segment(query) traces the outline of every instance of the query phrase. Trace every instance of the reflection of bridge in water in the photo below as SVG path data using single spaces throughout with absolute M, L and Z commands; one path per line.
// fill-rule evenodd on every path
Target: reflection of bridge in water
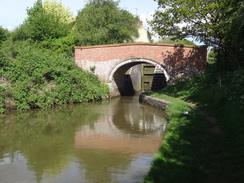
M 138 103 L 138 97 L 120 97 L 123 99 L 116 98 L 108 102 L 96 104 L 97 103 L 78 104 L 63 106 L 49 110 L 40 110 L 26 111 L 19 113 L 9 113 L 5 118 L 6 126 L 0 129 L 0 140 L 1 144 L 0 153 L 0 182 L 137 182 L 141 181 L 149 170 L 152 157 L 161 142 L 162 136 L 162 125 L 166 122 L 162 111 L 146 105 L 142 105 Z M 138 147 L 138 151 L 134 150 Z
M 101 114 L 98 120 L 91 125 L 82 126 L 80 130 L 76 132 L 75 137 L 75 148 L 103 149 L 105 150 L 122 152 L 129 153 L 148 153 L 152 154 L 156 152 L 162 140 L 162 132 L 163 126 L 166 121 L 160 116 L 154 115 L 155 108 L 150 108 L 148 105 L 146 110 L 151 109 L 152 111 L 145 112 L 144 106 L 138 103 L 138 97 L 134 97 L 135 103 L 127 104 L 126 100 L 122 101 L 118 98 L 111 101 L 113 103 L 109 109 L 109 112 L 104 113 L 100 111 Z M 120 108 L 115 107 L 113 106 L 120 105 Z M 131 98 L 127 99 L 130 100 Z

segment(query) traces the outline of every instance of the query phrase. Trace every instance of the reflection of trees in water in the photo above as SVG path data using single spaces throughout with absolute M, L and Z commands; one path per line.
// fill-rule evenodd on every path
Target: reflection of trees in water
M 119 172 L 115 169 L 126 170 L 131 163 L 131 159 L 128 158 L 128 154 L 117 152 L 112 152 L 108 150 L 88 149 L 83 148 L 85 149 L 77 149 L 75 150 L 75 154 L 79 161 L 81 170 L 85 169 L 86 171 L 86 176 L 85 180 L 87 180 L 90 182 L 98 183 L 103 182 L 114 182 L 114 180 L 113 173 L 115 174 Z
M 119 101 L 119 107 L 113 109 L 113 123 L 118 129 L 127 133 L 136 134 L 146 135 L 147 134 L 151 134 L 155 133 L 155 128 L 160 126 L 164 121 L 166 119 L 158 117 L 155 113 L 157 109 L 150 106 L 141 105 L 138 101 L 136 102 L 132 102 L 131 104 L 130 100 L 138 100 L 138 98 L 136 97 L 122 97 L 124 98 Z
M 159 138 L 151 138 L 150 137 L 148 141 L 147 138 L 137 141 L 133 138 L 128 140 L 128 136 L 122 136 L 117 132 L 119 136 L 113 136 L 111 140 L 106 134 L 102 136 L 104 139 L 109 138 L 105 141 L 99 141 L 100 139 L 96 139 L 104 146 L 100 148 L 93 144 L 93 139 L 101 137 L 95 133 L 100 130 L 96 128 L 94 133 L 98 136 L 94 137 L 91 135 L 85 135 L 83 132 L 77 133 L 76 145 L 75 152 L 76 156 L 79 160 L 81 168 L 86 170 L 86 180 L 93 182 L 113 182 L 115 178 L 112 173 L 117 174 L 120 170 L 122 174 L 122 172 L 127 170 L 133 160 L 127 157 L 130 156 L 130 153 L 136 153 L 131 149 L 120 149 L 122 148 L 131 148 L 130 144 L 134 144 L 135 149 L 143 148 L 149 152 L 153 148 L 155 151 L 150 152 L 156 152 L 156 150 L 161 141 L 161 133 Z M 143 135 L 149 135 L 155 133 L 155 127 L 151 127 L 156 124 L 157 118 L 153 113 L 156 109 L 149 106 L 144 106 L 138 103 L 138 97 L 123 97 L 114 99 L 110 102 L 109 109 L 109 113 L 112 117 L 112 124 L 114 124 L 118 130 L 123 132 L 123 133 L 139 135 L 143 138 Z M 161 125 L 164 119 L 160 119 L 159 122 Z M 101 118 L 106 119 L 102 114 L 99 119 Z M 131 143 L 126 147 L 125 143 Z M 155 139 L 159 140 L 156 144 Z M 101 126 L 99 125 L 95 124 L 95 126 Z M 106 130 L 112 130 L 111 128 Z M 110 142 L 109 145 L 106 143 Z M 155 144 L 153 147 L 152 144 Z M 119 145 L 115 145 L 119 143 Z M 139 150 L 143 151 L 142 149 Z
M 21 153 L 27 160 L 29 170 L 34 171 L 38 182 L 41 181 L 43 174 L 48 177 L 62 172 L 65 166 L 67 166 L 72 160 L 72 155 L 69 153 L 73 151 L 73 139 L 76 129 L 85 124 L 92 124 L 100 116 L 91 112 L 80 112 L 85 110 L 88 105 L 75 105 L 63 106 L 50 110 L 34 110 L 30 111 L 14 112 L 7 114 L 4 118 L 5 123 L 2 123 L 0 127 L 0 159 L 2 159 L 5 153 L 12 154 L 13 160 L 15 152 Z
M 153 134 L 155 129 L 151 128 L 152 123 L 154 116 L 151 114 L 150 107 L 145 108 L 138 103 L 138 98 L 125 98 L 125 100 L 116 99 L 107 104 L 107 103 L 100 105 L 94 104 L 62 106 L 51 110 L 38 110 L 15 112 L 10 113 L 3 117 L 4 123 L 0 123 L 0 159 L 2 159 L 6 153 L 12 154 L 13 160 L 17 152 L 26 158 L 29 171 L 33 171 L 36 177 L 37 181 L 41 182 L 45 178 L 62 173 L 73 161 L 73 152 L 78 159 L 82 171 L 86 170 L 86 178 L 94 182 L 101 180 L 100 182 L 112 182 L 113 178 L 113 169 L 117 168 L 122 171 L 127 169 L 132 160 L 127 158 L 131 154 L 117 151 L 111 151 L 104 149 L 74 149 L 74 138 L 76 131 L 85 125 L 89 125 L 91 129 L 98 123 L 100 119 L 107 119 L 118 128 L 119 131 L 128 132 L 133 135 Z M 27 170 L 18 170 L 22 172 Z M 104 114 L 107 118 L 103 118 Z M 126 139 L 131 143 L 130 139 Z M 131 100 L 137 100 L 131 102 Z

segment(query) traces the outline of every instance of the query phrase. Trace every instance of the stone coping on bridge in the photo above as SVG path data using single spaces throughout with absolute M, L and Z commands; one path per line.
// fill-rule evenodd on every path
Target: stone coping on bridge
M 136 45 L 141 46 L 139 45 L 145 46 L 143 45 L 148 46 L 159 46 L 176 47 L 180 47 L 193 48 L 208 47 L 205 45 L 192 45 L 178 44 L 174 44 L 158 43 L 122 43 L 120 44 L 114 44 L 102 45 L 86 46 L 76 46 L 73 48 L 78 49 L 89 49 L 96 48 L 111 47 L 115 47 L 128 46 L 132 46 Z

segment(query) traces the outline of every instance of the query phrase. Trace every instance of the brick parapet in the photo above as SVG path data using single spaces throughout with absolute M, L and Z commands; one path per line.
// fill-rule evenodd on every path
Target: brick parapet
M 137 64 L 146 63 L 155 65 L 160 64 L 164 69 L 170 76 L 169 83 L 173 83 L 179 80 L 187 78 L 198 73 L 204 72 L 206 64 L 207 56 L 207 46 L 181 45 L 170 44 L 152 43 L 126 43 L 124 44 L 103 45 L 91 46 L 75 46 L 75 61 L 77 65 L 87 71 L 91 72 L 91 67 L 96 68 L 94 73 L 105 83 L 110 82 L 112 76 L 118 69 L 123 68 L 131 67 Z M 122 67 L 126 65 L 126 67 Z
M 206 54 L 204 54 L 206 51 L 206 46 L 179 45 L 167 44 L 145 43 L 128 43 L 126 44 L 105 45 L 91 46 L 84 47 L 80 46 L 75 46 L 75 59 L 79 61 L 105 61 L 117 59 L 123 60 L 134 57 L 139 58 L 147 58 L 161 63 L 165 62 L 165 59 L 171 59 L 175 58 L 177 60 L 182 59 L 192 60 L 196 61 L 196 56 L 199 63 L 203 61 L 202 60 L 206 61 Z M 201 57 L 198 56 L 201 55 Z

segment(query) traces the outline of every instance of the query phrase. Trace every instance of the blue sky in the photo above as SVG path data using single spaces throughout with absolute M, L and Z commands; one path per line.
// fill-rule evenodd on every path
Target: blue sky
M 22 23 L 26 17 L 26 10 L 28 7 L 32 7 L 36 0 L 0 0 L 0 26 L 7 28 L 12 29 L 16 27 Z M 133 14 L 135 15 L 139 15 L 142 20 L 143 20 L 144 24 L 143 24 L 145 28 L 149 28 L 146 22 L 146 19 L 150 19 L 152 14 L 157 8 L 157 4 L 158 3 L 153 0 L 120 0 L 120 7 L 129 11 Z M 89 0 L 63 0 L 61 1 L 65 7 L 69 7 L 73 12 L 75 16 L 76 15 L 78 10 L 81 10 L 88 1 Z M 60 0 L 56 1 L 60 2 Z

